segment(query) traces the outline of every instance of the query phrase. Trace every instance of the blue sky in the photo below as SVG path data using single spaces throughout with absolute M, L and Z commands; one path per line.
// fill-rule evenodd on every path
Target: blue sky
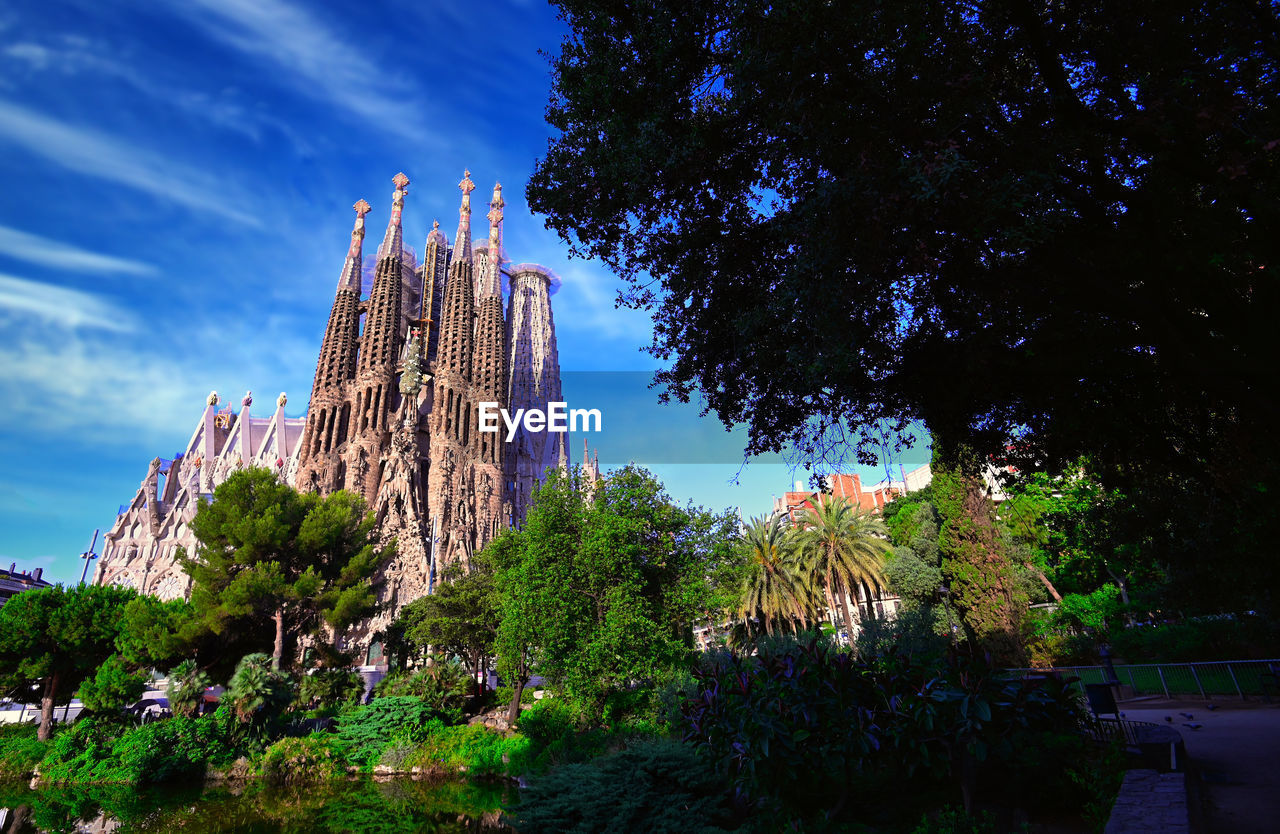
M 358 198 L 372 203 L 366 254 L 373 254 L 390 212 L 391 176 L 403 169 L 412 180 L 405 208 L 405 241 L 419 251 L 433 218 L 452 236 L 462 169 L 470 168 L 485 200 L 495 179 L 502 181 L 507 202 L 504 244 L 512 260 L 543 263 L 564 279 L 553 302 L 563 371 L 646 371 L 655 366 L 640 350 L 651 338 L 648 316 L 612 306 L 619 282 L 600 264 L 568 259 L 563 244 L 527 211 L 523 189 L 550 132 L 542 119 L 550 83 L 544 51 L 556 52 L 563 30 L 551 7 L 535 2 L 301 4 L 291 0 L 191 0 L 175 4 L 96 2 L 23 3 L 0 10 L 0 400 L 0 564 L 39 567 L 63 582 L 79 577 L 80 554 L 95 527 L 109 528 L 118 505 L 131 499 L 152 456 L 168 457 L 183 447 L 211 389 L 236 402 L 251 388 L 264 415 L 279 391 L 288 391 L 290 415 L 302 413 Z M 753 464 L 731 485 L 737 464 L 655 464 L 674 497 L 761 514 L 795 476 L 782 464 Z

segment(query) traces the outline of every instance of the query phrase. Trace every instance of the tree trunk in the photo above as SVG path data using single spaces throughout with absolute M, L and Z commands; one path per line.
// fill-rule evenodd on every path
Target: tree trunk
M 525 677 L 522 675 L 517 677 L 515 682 L 513 698 L 509 706 L 507 718 L 509 725 L 513 726 L 517 723 L 520 712 L 520 708 L 523 692 L 526 682 Z
M 832 588 L 831 576 L 828 576 L 823 588 L 827 604 L 828 613 L 837 635 L 837 644 L 839 641 L 839 636 L 840 627 L 837 621 L 837 608 Z
M 38 741 L 46 741 L 50 740 L 54 719 L 54 707 L 61 673 L 55 673 L 49 677 L 45 679 L 45 687 L 41 701 L 41 718 L 37 736 Z
M 853 647 L 854 641 L 853 628 L 854 624 L 848 603 L 848 594 L 845 592 L 844 583 L 840 581 L 839 595 L 839 599 L 848 637 L 849 645 Z
M 273 651 L 273 669 L 279 670 L 282 661 L 284 642 L 284 617 L 283 606 L 278 606 L 273 616 L 275 624 L 275 637 Z
M 1062 597 L 1056 588 L 1044 573 L 1039 569 L 1032 566 L 1033 571 L 1046 587 L 1049 592 L 1056 602 L 1061 603 Z

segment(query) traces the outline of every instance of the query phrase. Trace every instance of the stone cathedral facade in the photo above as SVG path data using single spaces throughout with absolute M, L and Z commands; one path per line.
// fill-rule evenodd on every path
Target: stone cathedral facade
M 155 457 L 131 503 L 124 505 L 107 535 L 94 582 L 123 584 L 170 599 L 189 594 L 189 580 L 173 559 L 177 548 L 195 546 L 188 525 L 198 506 L 232 471 L 248 465 L 266 466 L 300 490 L 327 493 L 343 488 L 361 494 L 377 517 L 383 539 L 396 538 L 399 552 L 377 580 L 382 613 L 362 631 L 365 636 L 391 619 L 402 605 L 429 592 L 448 566 L 466 567 L 472 555 L 504 528 L 523 522 L 533 490 L 549 466 L 569 466 L 564 433 L 521 431 L 508 443 L 505 434 L 478 431 L 478 403 L 495 402 L 512 412 L 562 400 L 551 296 L 556 279 L 550 269 L 534 264 L 508 264 L 502 255 L 503 202 L 501 185 L 495 185 L 489 205 L 487 240 L 473 245 L 471 195 L 475 188 L 468 171 L 459 185 L 462 193 L 457 231 L 452 246 L 436 224 L 427 235 L 421 265 L 403 243 L 403 215 L 409 179 L 397 174 L 390 217 L 378 254 L 369 297 L 361 298 L 367 201 L 355 203 L 355 221 L 318 358 L 308 411 L 300 418 L 285 417 L 283 393 L 271 418 L 251 416 L 252 396 L 245 395 L 238 413 L 212 393 L 186 448 L 171 459 Z

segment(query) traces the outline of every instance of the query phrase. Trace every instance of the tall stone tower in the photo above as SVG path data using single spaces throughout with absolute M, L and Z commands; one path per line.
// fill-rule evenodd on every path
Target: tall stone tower
M 381 473 L 379 462 L 390 441 L 390 413 L 398 407 L 397 368 L 401 353 L 401 335 L 403 278 L 402 215 L 408 179 L 402 172 L 392 180 L 396 187 L 390 219 L 378 254 L 379 258 L 370 295 L 354 384 L 355 399 L 350 430 L 351 440 L 344 456 L 347 467 L 346 487 L 374 505 Z
M 550 302 L 551 286 L 558 280 L 550 270 L 535 264 L 518 264 L 510 268 L 510 295 L 507 320 L 508 328 L 509 408 L 513 413 L 518 409 L 546 409 L 549 402 L 563 402 L 554 321 Z M 520 527 L 536 485 L 541 482 L 547 467 L 568 465 L 568 453 L 565 433 L 529 433 L 521 425 L 514 440 L 506 444 L 507 468 L 511 481 L 511 502 L 515 516 L 511 523 Z
M 471 211 L 470 194 L 476 188 L 468 170 L 459 184 L 462 195 L 457 232 L 445 290 L 440 334 L 435 366 L 434 391 L 431 417 L 430 468 L 428 490 L 429 513 L 432 519 L 438 565 L 445 566 L 459 562 L 468 563 L 475 547 L 474 459 L 470 445 L 478 426 L 472 387 L 472 364 L 475 334 L 474 268 L 472 261 L 470 221 Z
M 403 245 L 403 213 L 408 177 L 396 175 L 391 215 L 378 256 L 369 299 L 361 300 L 362 250 L 369 204 L 361 199 L 316 366 L 308 414 L 287 419 L 283 394 L 273 417 L 252 418 L 247 394 L 239 414 L 212 397 L 184 452 L 151 461 L 142 487 L 118 516 L 99 567 L 98 581 L 135 585 L 168 598 L 184 596 L 189 585 L 172 555 L 177 546 L 191 546 L 190 519 L 209 493 L 241 466 L 266 466 L 299 489 L 326 493 L 345 488 L 362 494 L 375 514 L 383 541 L 397 541 L 397 556 L 374 581 L 382 609 L 375 618 L 342 638 L 348 646 L 369 644 L 405 603 L 431 591 L 446 567 L 469 566 L 472 555 L 508 525 L 523 523 L 534 488 L 548 467 L 567 463 L 564 433 L 523 431 L 509 443 L 504 432 L 479 432 L 478 402 L 493 402 L 508 410 L 539 408 L 562 398 L 550 294 L 556 278 L 547 268 L 528 263 L 506 268 L 503 249 L 504 205 L 501 185 L 495 185 L 488 211 L 488 237 L 473 248 L 470 223 L 473 182 L 468 171 L 458 185 L 462 193 L 457 234 L 452 249 L 437 222 L 428 233 L 420 265 Z M 503 275 L 510 276 L 511 299 L 503 305 Z
M 495 184 L 488 216 L 490 223 L 487 264 L 478 305 L 477 334 L 473 380 L 476 402 L 496 403 L 505 408 L 508 404 L 507 379 L 506 333 L 501 292 L 501 231 L 504 204 L 500 184 Z M 505 450 L 504 435 L 499 432 L 476 433 L 476 504 L 478 515 L 476 527 L 476 547 L 482 547 L 502 529 L 511 524 L 509 491 L 503 471 Z
M 344 487 L 343 467 L 338 448 L 345 441 L 350 415 L 350 406 L 347 400 L 349 387 L 355 378 L 359 341 L 362 247 L 365 230 L 365 217 L 372 207 L 362 199 L 353 205 L 357 215 L 316 367 L 308 418 L 300 446 L 296 483 L 302 488 L 325 492 Z

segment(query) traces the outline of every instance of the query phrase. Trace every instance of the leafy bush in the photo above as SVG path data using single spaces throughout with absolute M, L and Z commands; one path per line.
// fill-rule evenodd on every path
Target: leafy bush
M 168 673 L 168 682 L 166 686 L 166 695 L 173 713 L 177 716 L 189 716 L 194 715 L 205 690 L 209 685 L 209 678 L 193 660 L 185 660 Z
M 573 734 L 576 724 L 572 711 L 561 700 L 552 698 L 543 698 L 521 712 L 518 721 L 518 729 L 538 747 L 546 747 Z
M 181 718 L 147 724 L 130 730 L 121 735 L 112 746 L 112 756 L 115 762 L 106 781 L 118 781 L 139 784 L 203 776 L 205 761 L 201 751 L 189 743 L 188 732 L 193 729 L 189 726 L 193 719 Z
M 342 751 L 352 763 L 366 769 L 372 766 L 392 739 L 404 738 L 417 743 L 444 726 L 430 706 L 418 698 L 406 696 L 380 698 L 343 714 L 339 721 L 338 740 Z
M 715 760 L 743 802 L 819 811 L 839 801 L 885 742 L 886 704 L 870 679 L 849 654 L 838 652 L 829 644 L 811 635 L 806 643 L 761 644 L 757 657 L 721 653 L 708 654 L 695 672 L 700 691 L 685 707 L 687 736 Z
M 101 719 L 89 717 L 80 720 L 55 736 L 45 757 L 40 764 L 41 778 L 53 783 L 76 782 L 122 781 L 115 772 L 116 764 L 112 755 L 112 746 L 121 729 L 119 724 Z
M 409 767 L 409 762 L 414 753 L 418 750 L 418 746 L 406 738 L 398 738 L 392 740 L 383 750 L 378 760 L 378 765 L 393 768 L 397 770 L 402 770 Z
M 480 725 L 466 726 L 442 727 L 426 738 L 406 762 L 410 767 L 455 772 L 465 769 L 469 773 L 483 776 L 522 773 L 530 759 L 530 741 L 519 734 L 510 737 L 491 731 Z
M 38 728 L 33 724 L 16 724 L 12 725 L 0 725 L 0 781 L 8 779 L 25 779 L 29 777 L 37 765 L 45 755 L 49 747 L 49 743 L 39 741 L 36 737 Z
M 420 698 L 431 707 L 445 723 L 455 724 L 462 722 L 463 708 L 473 684 L 470 674 L 462 663 L 455 659 L 438 661 L 414 673 L 402 672 L 395 673 L 382 680 L 374 689 L 375 698 L 411 696 Z
M 300 678 L 298 702 L 307 706 L 348 705 L 358 704 L 364 694 L 365 682 L 358 672 L 348 669 L 318 669 Z
M 933 817 L 925 816 L 913 830 L 911 834 L 996 834 L 996 825 L 993 815 L 985 812 L 974 815 L 970 815 L 961 808 L 945 807 Z
M 255 749 L 252 742 L 237 735 L 240 726 L 228 707 L 222 707 L 213 715 L 200 718 L 179 717 L 131 728 L 92 717 L 80 720 L 56 737 L 40 766 L 42 778 L 53 783 L 123 782 L 137 784 L 202 776 L 207 765 L 222 766 Z
M 1017 803 L 1027 798 L 1008 789 L 1010 772 L 1032 782 L 1054 778 L 1061 784 L 1061 760 L 1032 761 L 1024 752 L 1044 749 L 1051 739 L 1067 737 L 1079 723 L 1078 703 L 1060 682 L 1011 680 L 986 660 L 960 657 L 923 663 L 914 655 L 893 651 L 859 660 L 812 636 L 803 641 L 763 643 L 757 657 L 720 653 L 705 656 L 698 667 L 699 693 L 685 705 L 686 738 L 697 743 L 732 784 L 742 805 L 769 810 L 794 821 L 848 812 L 859 795 L 879 806 L 890 806 L 882 794 L 911 782 L 915 791 L 949 786 L 972 799 L 978 770 L 1000 773 L 1007 790 L 1005 798 Z
M 87 712 L 106 715 L 116 715 L 137 701 L 145 690 L 150 673 L 144 670 L 131 670 L 120 655 L 113 654 L 97 668 L 96 672 L 82 683 L 77 694 Z
M 333 734 L 318 732 L 299 738 L 284 738 L 271 745 L 263 755 L 259 765 L 259 773 L 270 782 L 277 784 L 318 781 L 335 777 L 345 769 L 345 759 L 337 752 Z
M 224 702 L 229 703 L 240 721 L 260 735 L 268 735 L 285 710 L 293 701 L 292 682 L 287 674 L 272 668 L 272 658 L 268 655 L 259 653 L 247 655 L 239 662 L 223 697 Z
M 522 791 L 519 804 L 506 810 L 522 834 L 580 831 L 644 831 L 652 834 L 733 831 L 737 826 L 734 811 L 727 801 L 728 785 L 693 747 L 668 740 L 652 740 L 638 743 L 583 764 L 571 764 L 555 768 Z

